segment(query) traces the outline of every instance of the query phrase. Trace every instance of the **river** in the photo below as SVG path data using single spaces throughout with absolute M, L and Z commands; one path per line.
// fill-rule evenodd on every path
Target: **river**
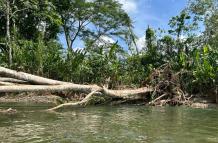
M 0 114 L 0 143 L 77 143 L 93 143 L 97 142 L 102 143 L 218 143 L 218 109 L 196 109 L 185 107 L 155 107 L 133 106 L 106 106 L 82 108 L 74 109 L 57 113 L 48 113 L 41 110 L 47 107 L 38 105 L 34 106 L 14 105 L 14 108 L 18 109 L 18 113 L 14 115 L 6 115 Z

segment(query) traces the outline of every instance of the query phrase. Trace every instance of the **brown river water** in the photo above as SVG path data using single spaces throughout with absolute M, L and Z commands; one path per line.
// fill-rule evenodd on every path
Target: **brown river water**
M 102 143 L 218 143 L 218 109 L 215 108 L 211 109 L 196 109 L 185 107 L 156 107 L 134 106 L 101 106 L 75 109 L 62 111 L 57 113 L 49 113 L 42 110 L 49 108 L 45 105 L 18 105 L 14 104 L 13 108 L 17 109 L 19 113 L 12 115 L 0 114 L 0 143 L 97 143 L 95 142 Z M 8 104 L 0 104 L 1 108 L 8 108 Z

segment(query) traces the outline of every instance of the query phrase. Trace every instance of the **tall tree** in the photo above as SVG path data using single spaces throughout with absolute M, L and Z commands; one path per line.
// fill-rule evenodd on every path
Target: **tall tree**
M 197 18 L 199 22 L 199 24 L 201 20 L 203 22 L 205 27 L 204 36 L 201 37 L 205 43 L 210 42 L 208 43 L 215 44 L 218 38 L 218 25 L 217 27 L 218 23 L 217 21 L 218 17 L 218 1 L 216 0 L 189 0 L 188 11 Z M 218 44 L 218 43 L 216 44 L 217 46 Z
M 6 20 L 5 22 L 6 32 L 5 40 L 6 42 L 5 44 L 7 48 L 8 52 L 9 65 L 11 66 L 12 64 L 12 55 L 11 40 L 10 27 L 10 23 L 11 9 L 11 5 L 10 7 L 11 3 L 10 0 L 2 0 L 0 3 L 0 4 L 2 15 L 4 15 Z
M 131 26 L 131 21 L 128 15 L 122 10 L 121 6 L 117 1 L 113 0 L 94 0 L 90 1 L 84 0 L 53 0 L 56 6 L 62 20 L 62 28 L 67 44 L 68 50 L 71 51 L 76 40 L 79 38 L 84 41 L 89 41 L 89 45 L 91 45 L 98 40 L 102 36 L 121 36 L 125 35 Z
M 162 44 L 162 46 L 166 52 L 165 51 L 166 56 L 170 57 L 171 55 L 172 57 L 173 48 L 175 43 L 173 38 L 171 36 L 167 35 L 165 35 L 160 41 Z
M 148 26 L 148 28 L 146 30 L 145 34 L 145 38 L 147 49 L 148 52 L 153 53 L 155 50 L 154 42 L 155 40 L 155 33 L 153 29 Z
M 179 55 L 181 52 L 186 52 L 187 55 L 189 50 L 185 45 L 185 43 L 189 43 L 190 42 L 190 38 L 187 38 L 195 34 L 196 29 L 198 28 L 197 19 L 196 17 L 191 17 L 189 13 L 188 13 L 186 9 L 185 9 L 177 16 L 171 18 L 169 22 L 169 26 L 172 28 L 167 32 L 176 36 L 176 46 L 178 50 Z M 185 47 L 185 51 L 184 50 Z

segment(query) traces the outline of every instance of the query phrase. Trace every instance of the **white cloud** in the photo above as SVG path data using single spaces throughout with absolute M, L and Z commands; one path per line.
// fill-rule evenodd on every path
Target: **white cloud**
M 111 38 L 107 36 L 101 36 L 100 39 L 95 43 L 99 46 L 103 46 L 102 45 L 115 43 L 115 41 Z
M 101 36 L 101 38 L 100 39 L 107 43 L 115 43 L 115 41 L 111 38 L 107 36 Z
M 137 4 L 136 0 L 117 0 L 118 2 L 122 4 L 122 8 L 127 12 L 129 13 L 133 13 L 137 12 Z
M 137 0 L 117 0 L 121 5 L 122 3 L 122 8 L 128 13 L 133 13 L 137 12 Z M 85 0 L 88 2 L 92 2 L 95 0 Z
M 83 51 L 85 49 L 82 47 L 77 47 L 73 48 L 73 51 L 75 51 L 79 50 Z
M 136 42 L 136 46 L 137 45 L 139 51 L 141 51 L 145 46 L 145 36 L 140 37 Z

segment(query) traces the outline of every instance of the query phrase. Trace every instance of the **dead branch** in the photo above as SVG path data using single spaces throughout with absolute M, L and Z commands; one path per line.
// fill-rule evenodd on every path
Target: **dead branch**
M 149 105 L 153 105 L 159 100 L 168 95 L 168 93 L 167 95 L 166 93 L 158 97 L 150 102 L 149 101 Z
M 71 103 L 66 103 L 62 104 L 50 109 L 47 110 L 49 111 L 53 111 L 57 110 L 61 108 L 70 107 L 79 107 L 88 105 L 88 104 L 92 98 L 97 92 L 97 90 L 93 91 L 86 96 L 82 101 Z

